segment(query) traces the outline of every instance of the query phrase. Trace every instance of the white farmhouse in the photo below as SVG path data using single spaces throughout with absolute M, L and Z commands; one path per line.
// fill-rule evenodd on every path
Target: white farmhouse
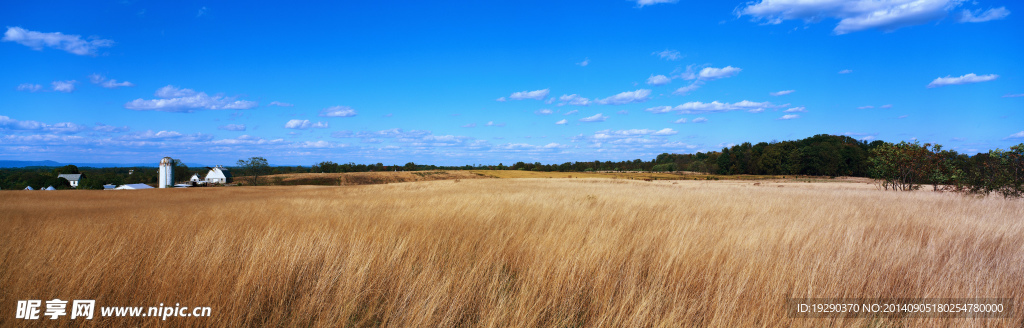
M 69 181 L 70 185 L 74 188 L 77 188 L 80 180 L 81 178 L 81 174 L 60 174 L 59 173 L 58 178 L 63 178 Z
M 205 177 L 205 182 L 213 184 L 225 184 L 230 182 L 231 176 L 230 172 L 226 169 L 219 165 L 210 169 L 210 170 Z
M 198 173 L 196 173 L 192 175 L 193 176 L 189 179 L 189 183 L 190 182 L 197 184 L 201 183 L 205 180 L 201 179 Z

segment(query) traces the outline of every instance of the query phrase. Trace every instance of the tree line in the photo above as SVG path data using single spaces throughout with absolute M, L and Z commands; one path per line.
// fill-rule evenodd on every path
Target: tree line
M 935 188 L 973 194 L 997 193 L 1009 197 L 1024 197 L 1024 142 L 1007 150 L 997 149 L 973 155 L 961 154 L 938 145 L 902 142 L 860 141 L 850 137 L 822 134 L 798 140 L 777 142 L 743 143 L 715 151 L 686 154 L 663 153 L 650 160 L 564 162 L 560 164 L 529 163 L 521 161 L 513 164 L 446 166 L 426 165 L 409 162 L 404 165 L 338 163 L 323 161 L 310 166 L 270 166 L 265 158 L 257 157 L 241 160 L 231 169 L 255 181 L 258 176 L 291 173 L 328 173 L 435 170 L 519 170 L 548 172 L 635 171 L 685 171 L 722 175 L 789 175 L 870 177 L 878 180 L 882 188 L 889 190 L 915 190 L 926 184 Z M 22 189 L 25 185 L 41 188 L 51 185 L 58 189 L 71 189 L 66 180 L 56 178 L 61 173 L 83 173 L 78 189 L 102 189 L 102 184 L 157 183 L 157 169 L 153 167 L 121 168 L 79 168 L 70 165 L 58 168 L 42 167 L 0 170 L 0 189 Z M 179 160 L 173 160 L 176 181 L 186 181 L 194 172 L 204 176 L 206 169 L 192 170 Z

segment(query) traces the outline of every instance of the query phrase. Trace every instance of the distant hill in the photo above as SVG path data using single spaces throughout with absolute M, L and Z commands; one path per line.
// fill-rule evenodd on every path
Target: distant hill
M 5 160 L 0 160 L 0 168 L 13 168 L 33 166 L 63 166 L 63 164 L 53 161 L 48 160 L 44 161 L 27 161 Z
M 109 167 L 157 167 L 159 162 L 149 163 L 75 163 L 62 163 L 50 160 L 38 161 L 0 160 L 0 168 L 11 168 L 34 167 L 58 167 L 71 164 L 80 167 L 104 168 Z M 208 167 L 204 165 L 192 163 L 186 163 L 184 164 L 191 168 L 198 167 Z

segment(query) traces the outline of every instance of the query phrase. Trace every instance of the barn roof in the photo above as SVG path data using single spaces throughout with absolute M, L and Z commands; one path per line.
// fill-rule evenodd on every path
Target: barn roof
M 81 177 L 81 174 L 60 174 L 59 173 L 58 178 L 64 178 L 69 181 L 79 181 Z

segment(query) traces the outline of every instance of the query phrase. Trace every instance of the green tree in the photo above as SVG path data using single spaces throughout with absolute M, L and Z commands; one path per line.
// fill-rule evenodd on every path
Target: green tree
M 249 184 L 254 186 L 259 184 L 259 177 L 267 174 L 270 168 L 267 160 L 262 157 L 251 157 L 248 159 L 239 159 L 236 164 L 240 169 L 241 172 L 245 177 Z

